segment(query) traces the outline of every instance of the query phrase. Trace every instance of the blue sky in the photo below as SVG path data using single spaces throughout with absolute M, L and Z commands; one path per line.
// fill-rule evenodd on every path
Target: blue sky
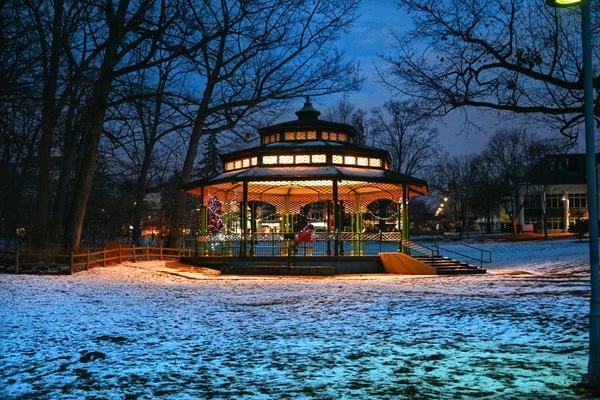
M 366 79 L 361 91 L 347 94 L 350 102 L 367 111 L 376 106 L 382 106 L 388 100 L 392 99 L 394 95 L 388 88 L 377 82 L 374 64 L 383 65 L 377 54 L 392 54 L 394 50 L 394 41 L 391 31 L 398 33 L 408 30 L 411 26 L 411 19 L 405 12 L 397 8 L 394 1 L 386 0 L 363 0 L 360 11 L 360 16 L 348 34 L 343 34 L 340 39 L 339 44 L 340 49 L 344 50 L 349 58 L 353 59 L 360 63 L 362 72 Z M 479 151 L 487 140 L 487 133 L 460 133 L 462 129 L 463 116 L 456 113 L 447 117 L 438 127 L 440 134 L 440 141 L 446 150 L 452 155 L 472 154 Z M 312 100 L 316 108 L 322 111 L 336 103 L 343 95 L 332 95 Z M 479 111 L 469 112 L 469 118 L 478 120 L 482 118 Z M 496 130 L 496 126 L 486 123 L 486 128 L 491 134 Z

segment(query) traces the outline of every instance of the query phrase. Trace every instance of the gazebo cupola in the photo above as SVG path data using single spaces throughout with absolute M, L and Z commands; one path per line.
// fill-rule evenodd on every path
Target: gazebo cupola
M 408 238 L 408 200 L 410 196 L 427 194 L 427 183 L 420 179 L 389 170 L 390 158 L 387 151 L 370 147 L 357 143 L 357 135 L 353 126 L 319 119 L 320 113 L 307 97 L 303 107 L 296 112 L 298 119 L 258 129 L 261 145 L 254 147 L 221 155 L 224 170 L 220 175 L 186 184 L 182 189 L 190 193 L 201 196 L 203 205 L 207 207 L 209 197 L 216 196 L 223 204 L 224 212 L 238 215 L 242 222 L 248 220 L 249 203 L 269 203 L 275 210 L 281 223 L 277 232 L 286 233 L 294 232 L 294 220 L 308 204 L 315 203 L 327 204 L 327 230 L 333 232 L 347 230 L 358 233 L 363 230 L 363 216 L 371 202 L 384 199 L 396 204 L 402 215 L 402 234 Z M 243 223 L 226 227 L 229 232 L 236 231 L 241 234 L 256 233 L 255 225 Z M 342 224 L 345 217 L 352 221 L 350 226 Z

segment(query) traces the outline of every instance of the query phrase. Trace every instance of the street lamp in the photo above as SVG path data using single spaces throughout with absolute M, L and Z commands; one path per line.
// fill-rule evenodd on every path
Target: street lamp
M 456 210 L 456 203 L 454 199 L 453 198 L 449 198 L 452 202 L 451 216 L 452 218 L 453 227 L 452 231 L 455 232 L 456 232 L 456 216 L 455 218 Z M 448 197 L 444 197 L 444 202 L 447 202 L 449 199 Z M 443 204 L 448 210 L 448 204 L 444 203 Z
M 589 351 L 588 372 L 585 383 L 591 386 L 600 386 L 600 289 L 598 235 L 598 220 L 596 170 L 594 111 L 592 64 L 591 21 L 590 0 L 546 0 L 546 4 L 552 7 L 567 7 L 579 5 L 581 9 L 583 68 L 584 102 L 585 137 L 586 151 L 587 189 L 590 267 L 591 281 L 591 290 L 589 324 Z

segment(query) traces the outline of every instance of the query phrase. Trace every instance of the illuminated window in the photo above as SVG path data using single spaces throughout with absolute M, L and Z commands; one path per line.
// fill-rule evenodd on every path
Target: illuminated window
M 315 154 L 311 156 L 311 162 L 314 163 L 325 163 L 326 161 L 326 155 L 324 154 Z
M 338 139 L 338 134 L 336 133 L 330 133 L 329 135 L 329 139 L 335 141 L 339 140 Z
M 356 157 L 354 156 L 345 156 L 344 159 L 344 164 L 349 165 L 355 165 L 356 163 Z
M 265 136 L 264 140 L 264 144 L 269 144 L 271 140 L 271 136 Z
M 338 140 L 342 141 L 346 141 L 346 134 L 344 133 L 339 133 Z
M 275 138 L 274 141 L 278 141 L 277 142 L 281 140 L 281 136 L 280 133 L 276 133 L 278 134 L 275 134 Z
M 296 163 L 309 163 L 310 161 L 310 156 L 308 155 L 298 155 L 294 158 L 296 159 Z
M 251 160 L 251 164 L 252 166 L 256 166 L 258 163 L 257 157 L 252 157 Z
M 293 164 L 294 162 L 294 156 L 290 155 L 285 155 L 287 156 L 279 156 L 279 162 L 282 164 Z
M 316 138 L 316 131 L 310 131 L 308 132 L 307 133 L 307 139 L 311 140 L 315 140 Z
M 321 136 L 323 140 L 328 140 L 329 138 L 329 133 L 327 132 L 322 132 Z
M 339 155 L 333 155 L 332 158 L 332 162 L 335 164 L 343 164 L 343 156 Z
M 374 167 L 381 167 L 381 159 L 375 158 L 370 158 L 369 161 L 369 166 Z
M 250 159 L 243 159 L 243 167 L 246 168 L 250 166 Z
M 357 165 L 362 166 L 368 166 L 369 164 L 369 162 L 368 158 L 364 157 L 358 157 L 357 160 Z
M 296 139 L 295 138 L 295 132 L 285 132 L 285 140 L 289 140 L 288 141 Z
M 242 167 L 242 161 L 240 160 L 236 160 L 235 163 L 235 169 L 238 169 Z
M 227 162 L 225 165 L 225 171 L 229 171 L 234 169 L 234 162 Z
M 296 139 L 299 140 L 306 140 L 307 137 L 307 133 L 305 132 L 296 132 Z
M 263 164 L 270 165 L 277 164 L 277 156 L 263 156 Z

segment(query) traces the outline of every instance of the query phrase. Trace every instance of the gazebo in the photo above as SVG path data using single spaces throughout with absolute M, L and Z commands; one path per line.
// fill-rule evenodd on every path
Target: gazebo
M 315 109 L 307 95 L 305 105 L 296 112 L 298 119 L 258 129 L 261 145 L 221 155 L 224 171 L 217 176 L 188 183 L 182 187 L 185 192 L 200 196 L 201 210 L 201 227 L 198 239 L 201 255 L 216 254 L 243 257 L 262 255 L 282 256 L 289 253 L 292 245 L 296 255 L 365 256 L 365 242 L 372 237 L 393 243 L 396 251 L 407 252 L 403 244 L 410 239 L 409 201 L 411 197 L 427 194 L 427 181 L 390 170 L 390 157 L 387 151 L 362 145 L 357 142 L 357 133 L 353 126 L 319 119 L 320 112 Z M 220 227 L 218 232 L 211 231 L 209 220 L 216 211 L 219 215 Z

